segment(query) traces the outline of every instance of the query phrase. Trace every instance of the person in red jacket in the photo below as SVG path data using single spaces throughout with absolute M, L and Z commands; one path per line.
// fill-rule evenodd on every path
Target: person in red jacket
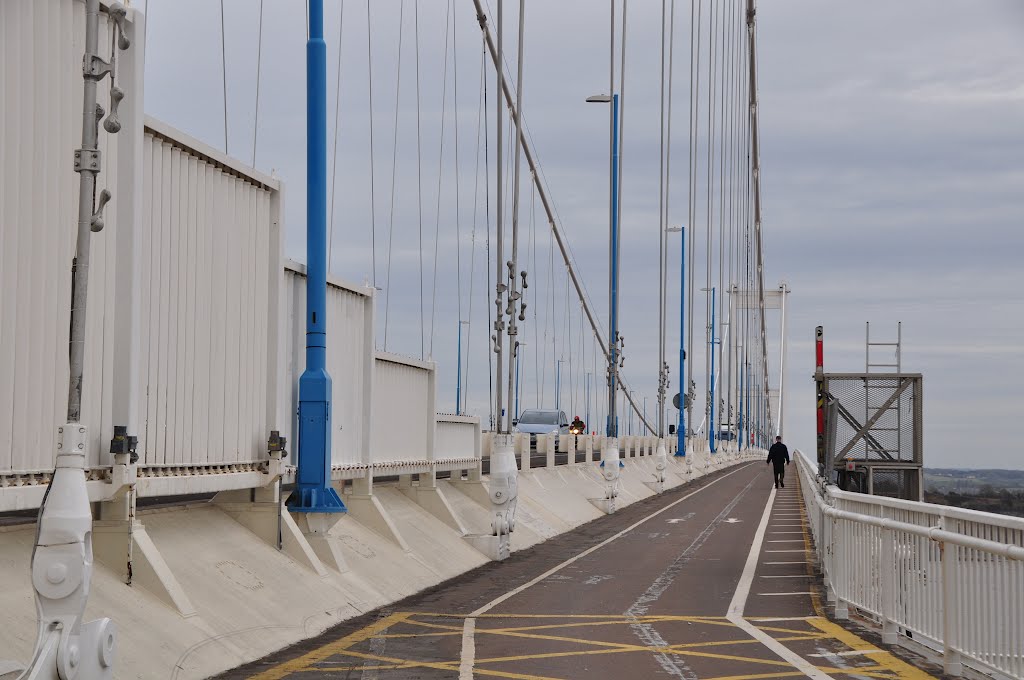
M 784 480 L 785 468 L 790 462 L 790 458 L 788 448 L 782 442 L 782 437 L 777 435 L 775 443 L 770 448 L 766 462 L 774 464 L 774 472 L 775 488 L 785 487 Z

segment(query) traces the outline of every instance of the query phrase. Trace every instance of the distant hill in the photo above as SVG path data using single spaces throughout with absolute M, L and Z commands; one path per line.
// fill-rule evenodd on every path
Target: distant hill
M 998 491 L 1004 490 L 1013 491 L 1024 491 L 1024 470 L 981 469 L 983 470 L 961 469 L 926 468 L 924 472 L 926 491 L 945 493 L 953 492 L 971 494 L 975 494 L 986 488 Z

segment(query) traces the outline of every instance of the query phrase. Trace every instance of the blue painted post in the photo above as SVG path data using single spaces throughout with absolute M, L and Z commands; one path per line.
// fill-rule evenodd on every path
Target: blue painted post
M 612 166 L 610 268 L 610 294 L 609 365 L 609 421 L 608 436 L 617 437 L 618 421 L 616 405 L 618 354 L 618 266 L 619 252 L 618 223 L 618 209 L 619 199 L 618 195 L 619 137 L 619 94 L 612 94 Z
M 326 283 L 327 261 L 326 214 L 326 46 L 323 36 L 323 0 L 309 0 L 309 35 L 307 43 L 307 271 L 306 294 L 306 368 L 299 381 L 299 453 L 296 487 L 286 503 L 292 511 L 327 513 L 347 511 L 331 482 L 331 409 L 332 381 L 326 369 Z
M 716 453 L 716 448 L 717 428 L 715 420 L 715 354 L 714 347 L 716 343 L 715 336 L 715 304 L 716 292 L 715 287 L 711 287 L 711 333 L 709 349 L 711 356 L 710 387 L 710 410 L 709 433 L 709 444 L 711 453 Z
M 685 227 L 681 227 L 680 232 L 681 240 L 680 295 L 680 332 L 679 365 L 680 406 L 677 424 L 677 448 L 675 456 L 686 457 L 686 428 L 684 396 L 688 392 L 689 386 L 686 382 L 685 375 L 685 282 L 686 243 Z

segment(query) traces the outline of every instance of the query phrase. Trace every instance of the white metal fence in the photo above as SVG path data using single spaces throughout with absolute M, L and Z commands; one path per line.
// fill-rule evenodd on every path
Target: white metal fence
M 377 351 L 375 364 L 372 397 L 373 409 L 371 424 L 374 460 L 380 462 L 424 462 L 433 459 L 436 421 L 435 402 L 435 365 L 430 362 L 423 362 Z
M 65 421 L 68 386 L 68 326 L 72 259 L 74 255 L 79 177 L 73 170 L 73 153 L 81 144 L 85 2 L 66 0 L 2 0 L 0 8 L 0 312 L 0 472 L 52 468 L 55 426 Z M 118 57 L 118 82 L 126 94 L 120 108 L 121 133 L 98 135 L 103 167 L 96 190 L 108 188 L 114 196 L 104 212 L 105 229 L 92 237 L 82 420 L 91 430 L 89 465 L 97 464 L 110 439 L 112 418 L 125 418 L 127 372 L 119 369 L 115 358 L 126 356 L 131 335 L 124 328 L 132 309 L 119 292 L 132 290 L 130 272 L 124 265 L 132 256 L 132 239 L 124 237 L 142 210 L 137 198 L 140 182 L 135 162 L 141 155 L 142 49 L 141 15 L 129 9 L 127 30 L 134 47 Z M 109 56 L 111 23 L 101 17 L 99 42 L 104 57 Z M 98 85 L 98 100 L 109 110 L 109 78 Z
M 151 465 L 198 465 L 252 461 L 263 458 L 267 435 L 277 416 L 278 321 L 275 317 L 282 279 L 280 184 L 159 122 L 147 118 L 144 147 L 144 214 L 138 238 L 136 277 L 142 312 L 134 325 L 139 341 L 138 397 L 142 408 L 138 432 L 140 463 Z
M 370 425 L 371 405 L 366 397 L 370 392 L 374 369 L 373 348 L 373 289 L 353 286 L 329 276 L 327 294 L 327 337 L 326 368 L 332 379 L 332 406 L 333 420 L 331 448 L 333 465 L 357 465 L 370 463 Z M 297 443 L 298 381 L 305 367 L 306 324 L 305 319 L 306 289 L 305 266 L 289 261 L 285 266 L 283 318 L 278 321 L 286 328 L 283 344 L 282 388 L 288 392 L 281 401 L 281 411 L 277 420 L 290 442 Z
M 962 663 L 1019 679 L 1024 678 L 1024 519 L 916 502 L 899 500 L 840 491 L 816 478 L 811 465 L 799 452 L 796 458 L 801 477 L 802 491 L 830 599 L 835 601 L 837 616 L 844 616 L 851 605 L 881 624 L 885 641 L 894 643 L 901 632 L 943 651 L 947 673 L 960 675 Z

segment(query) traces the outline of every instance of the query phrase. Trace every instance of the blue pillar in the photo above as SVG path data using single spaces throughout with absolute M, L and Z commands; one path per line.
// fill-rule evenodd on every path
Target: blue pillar
M 680 232 L 681 240 L 680 309 L 680 336 L 679 359 L 679 394 L 680 400 L 677 427 L 677 447 L 676 456 L 685 457 L 686 453 L 686 442 L 685 397 L 689 388 L 685 375 L 685 272 L 686 242 L 685 227 L 682 227 Z
M 302 512 L 345 512 L 346 508 L 331 484 L 331 409 L 332 381 L 326 369 L 326 282 L 327 260 L 326 207 L 326 46 L 323 36 L 323 0 L 309 0 L 309 35 L 307 44 L 307 230 L 306 335 L 306 368 L 299 381 L 299 404 L 298 465 L 296 487 L 286 502 L 290 510 Z
M 618 346 L 617 338 L 618 334 L 618 285 L 619 245 L 618 228 L 619 180 L 619 94 L 612 94 L 612 129 L 612 166 L 610 264 L 609 347 L 609 421 L 608 436 L 617 438 L 618 420 L 616 405 L 617 390 Z

